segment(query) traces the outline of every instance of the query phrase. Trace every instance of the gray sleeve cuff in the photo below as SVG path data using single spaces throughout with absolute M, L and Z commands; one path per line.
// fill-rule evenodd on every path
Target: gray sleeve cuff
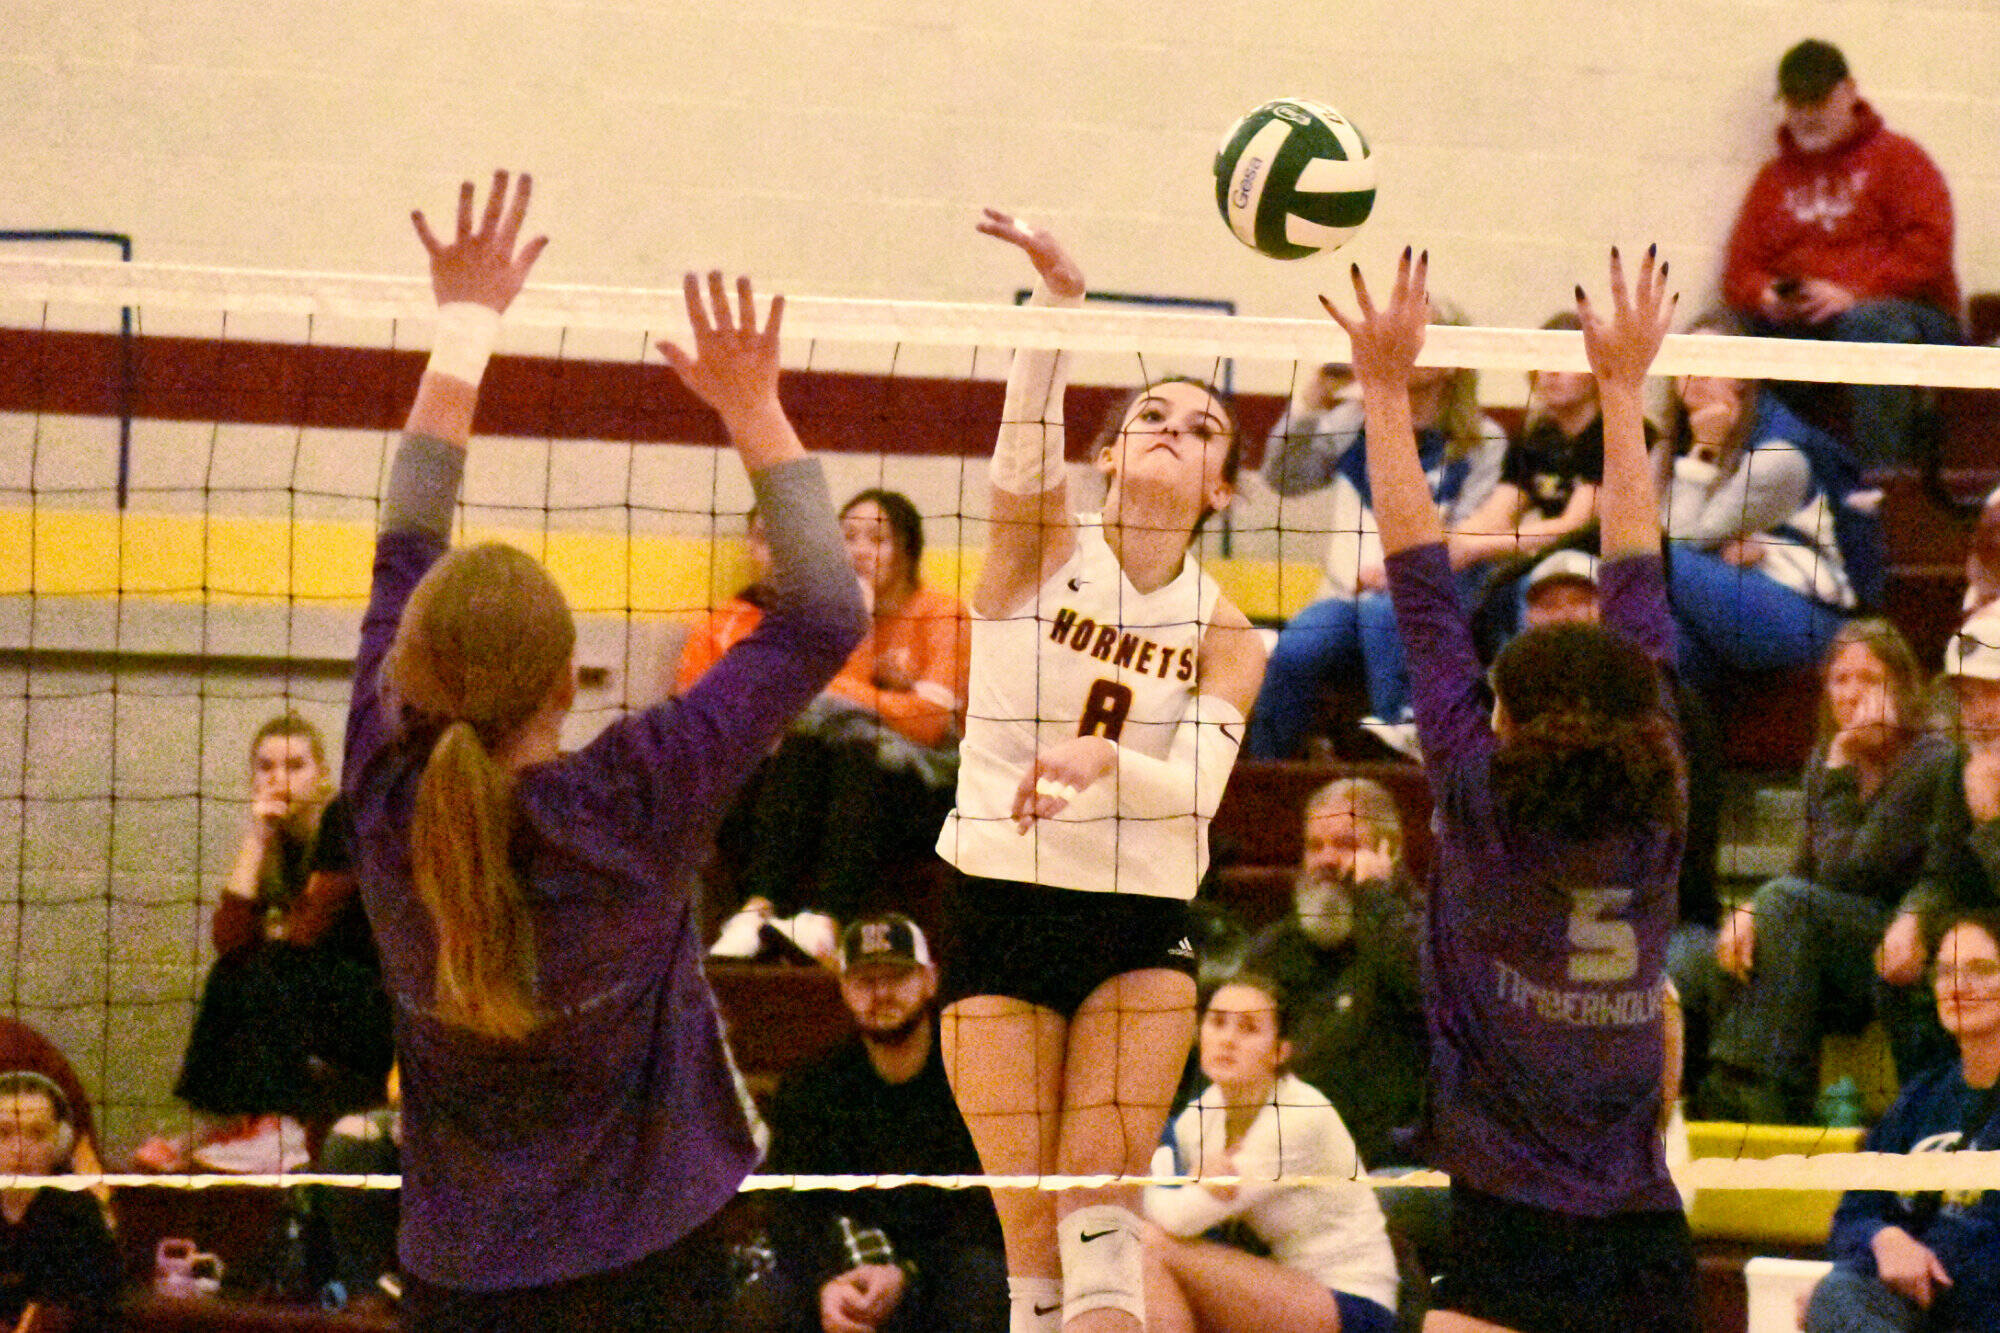
M 393 459 L 381 513 L 382 532 L 423 531 L 448 539 L 465 463 L 465 450 L 444 440 L 424 435 L 404 435 Z
M 823 470 L 818 459 L 803 457 L 750 473 L 751 485 L 766 526 L 773 565 L 771 587 L 778 600 L 789 605 L 851 603 L 858 618 L 862 608 L 858 583 L 835 520 Z

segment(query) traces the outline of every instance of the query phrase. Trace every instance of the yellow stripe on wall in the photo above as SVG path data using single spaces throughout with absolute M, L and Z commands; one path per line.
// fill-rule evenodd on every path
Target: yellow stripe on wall
M 241 516 L 0 508 L 0 595 L 52 597 L 136 597 L 194 601 L 303 601 L 359 605 L 366 600 L 374 533 L 367 524 Z M 706 608 L 731 595 L 751 577 L 740 540 L 673 535 L 626 535 L 597 531 L 472 528 L 459 541 L 502 540 L 541 557 L 579 613 L 672 614 Z M 1289 615 L 1307 603 L 1322 577 L 1316 565 L 1262 560 L 1209 561 L 1206 567 L 1238 606 L 1251 617 Z M 965 594 L 978 570 L 979 552 L 962 548 L 933 548 L 923 556 L 924 579 L 932 586 Z

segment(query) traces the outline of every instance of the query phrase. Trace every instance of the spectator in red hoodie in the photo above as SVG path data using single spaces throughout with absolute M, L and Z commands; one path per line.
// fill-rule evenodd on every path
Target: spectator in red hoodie
M 1768 334 L 1859 342 L 1954 343 L 1960 341 L 1959 292 L 1952 259 L 1954 227 L 1949 189 L 1939 168 L 1916 142 L 1888 130 L 1879 114 L 1860 96 L 1841 51 L 1829 43 L 1811 38 L 1789 49 L 1778 66 L 1778 95 L 1784 108 L 1777 155 L 1762 166 L 1745 199 L 1732 232 L 1724 278 L 1725 299 Z M 1851 385 L 1846 396 L 1851 438 L 1864 463 L 1892 462 L 1906 454 L 1917 397 L 1908 386 Z

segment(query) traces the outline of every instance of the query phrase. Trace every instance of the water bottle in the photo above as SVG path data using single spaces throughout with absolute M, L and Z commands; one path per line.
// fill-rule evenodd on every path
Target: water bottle
M 1852 1076 L 1844 1075 L 1823 1089 L 1817 1105 L 1817 1121 L 1823 1126 L 1831 1128 L 1857 1128 L 1865 1125 L 1865 1111 L 1860 1091 Z

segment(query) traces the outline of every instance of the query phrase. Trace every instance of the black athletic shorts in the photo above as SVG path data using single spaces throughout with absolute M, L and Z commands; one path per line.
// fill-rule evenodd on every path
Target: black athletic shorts
M 1184 900 L 1136 894 L 1074 890 L 968 876 L 954 870 L 948 890 L 946 943 L 943 952 L 940 998 L 942 1005 L 984 994 L 1023 1000 L 1071 1019 L 1087 997 L 1110 978 L 1130 972 L 1163 968 L 1195 976 L 1199 968 L 1189 935 L 1188 906 Z
M 1434 1307 L 1496 1323 L 1520 1333 L 1698 1333 L 1696 1268 L 1687 1220 L 1680 1210 L 1623 1213 L 1601 1218 L 1576 1216 L 1503 1199 L 1456 1184 L 1451 1189 L 1450 1252 Z

